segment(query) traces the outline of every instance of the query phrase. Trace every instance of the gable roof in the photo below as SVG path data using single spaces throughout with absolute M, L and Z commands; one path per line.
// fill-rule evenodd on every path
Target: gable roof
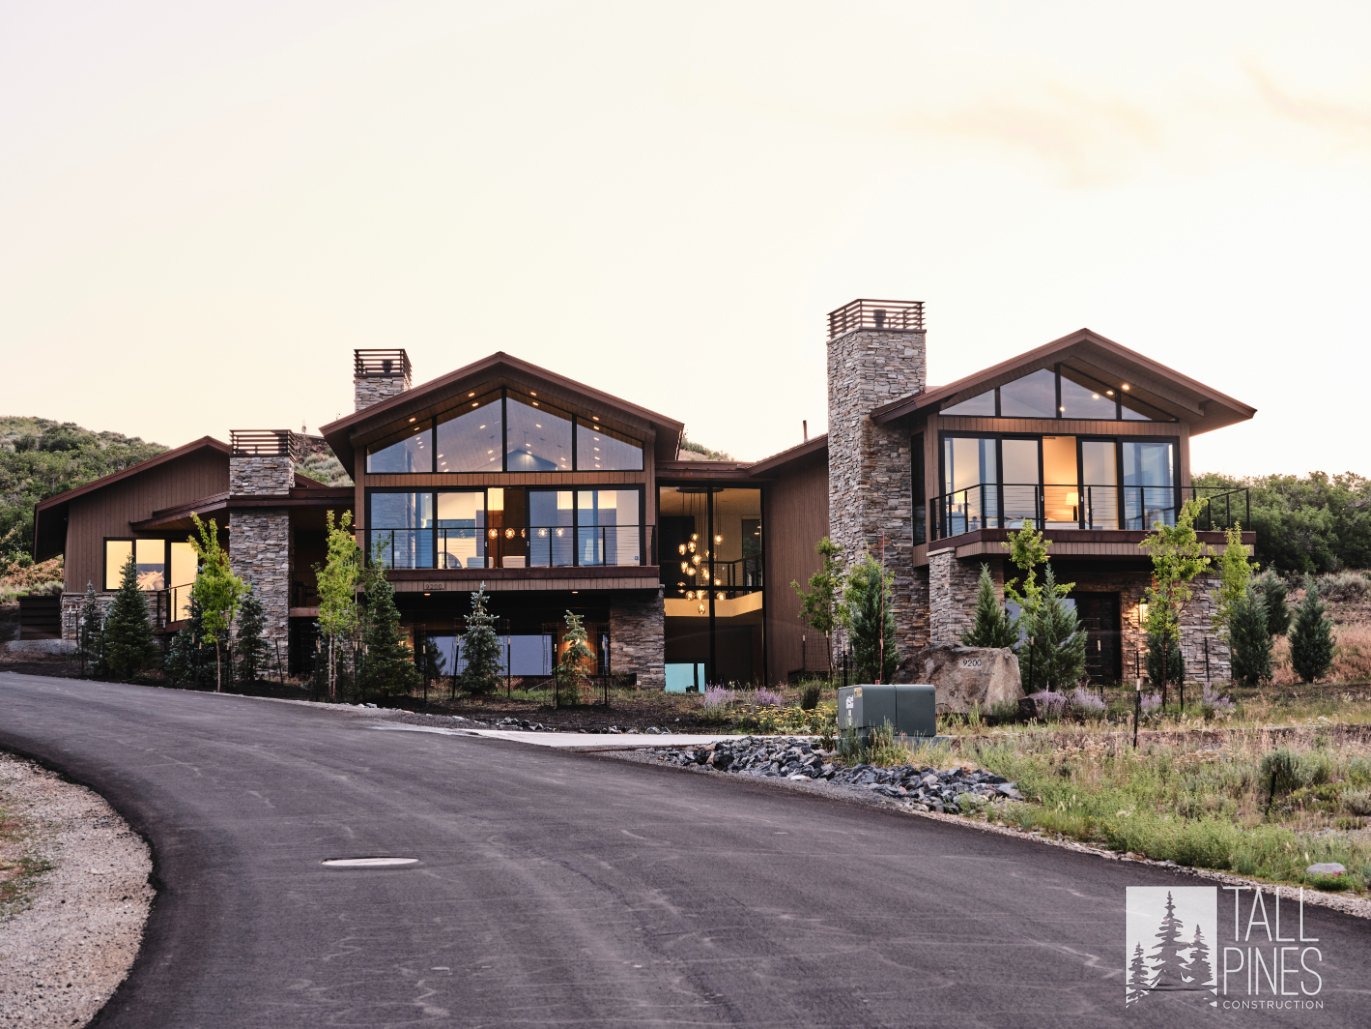
M 926 390 L 876 408 L 870 417 L 879 424 L 888 424 L 911 416 L 933 414 L 945 404 L 964 400 L 1036 370 L 1065 363 L 1104 382 L 1129 383 L 1131 395 L 1189 424 L 1192 435 L 1251 419 L 1256 409 L 1084 327 L 1047 344 L 942 387 Z
M 142 474 L 150 470 L 203 451 L 221 454 L 227 459 L 231 453 L 229 445 L 210 436 L 206 436 L 95 480 L 40 501 L 35 507 L 33 551 L 35 560 L 43 560 L 62 552 L 65 545 L 65 531 L 67 511 L 72 501 Z
M 354 471 L 356 441 L 393 425 L 398 428 L 409 415 L 432 408 L 447 396 L 479 384 L 483 388 L 491 388 L 507 377 L 545 389 L 552 402 L 575 409 L 612 412 L 616 419 L 653 430 L 658 461 L 674 460 L 684 426 L 680 422 L 503 352 L 496 353 L 321 427 L 320 432 L 348 471 Z

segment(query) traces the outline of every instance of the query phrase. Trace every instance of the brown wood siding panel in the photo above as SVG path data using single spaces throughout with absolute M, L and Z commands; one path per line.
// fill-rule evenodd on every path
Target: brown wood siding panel
M 951 432 L 963 431 L 1009 435 L 1080 436 L 1129 436 L 1186 438 L 1185 428 L 1181 423 L 1165 422 L 1140 422 L 949 416 L 944 415 L 929 419 L 937 431 Z
M 800 620 L 800 601 L 789 585 L 794 580 L 804 585 L 821 564 L 814 545 L 829 532 L 828 501 L 828 462 L 816 460 L 782 476 L 765 491 L 764 532 L 765 560 L 765 619 L 768 668 L 772 681 L 782 681 L 791 672 L 802 668 L 802 634 L 808 633 L 807 660 L 811 670 L 826 669 L 823 640 Z
M 89 580 L 99 589 L 103 587 L 103 540 L 108 537 L 132 536 L 131 523 L 148 518 L 155 511 L 175 507 L 228 489 L 228 456 L 212 451 L 199 451 L 73 500 L 69 508 L 65 569 L 66 590 L 70 592 L 83 592 Z M 182 538 L 178 533 L 160 534 L 168 538 Z M 143 534 L 155 539 L 159 534 Z

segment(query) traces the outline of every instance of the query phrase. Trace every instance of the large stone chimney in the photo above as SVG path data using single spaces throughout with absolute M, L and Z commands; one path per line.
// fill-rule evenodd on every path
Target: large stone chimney
M 911 445 L 908 430 L 876 425 L 868 416 L 878 407 L 926 389 L 926 345 L 922 302 L 856 300 L 829 314 L 828 351 L 828 434 L 830 539 L 842 549 L 844 563 L 850 566 L 868 552 L 880 559 L 883 549 L 886 568 L 894 577 L 894 605 L 900 651 L 907 657 L 928 640 L 927 584 L 915 574 L 913 563 L 913 504 L 911 484 Z
M 358 349 L 354 351 L 354 386 L 355 410 L 359 411 L 408 390 L 412 383 L 412 370 L 406 350 L 398 349 Z
M 234 430 L 231 434 L 229 521 L 230 532 L 229 549 L 230 564 L 234 573 L 250 583 L 264 610 L 264 637 L 268 644 L 269 661 L 279 652 L 284 660 L 288 648 L 292 533 L 290 529 L 290 511 L 284 504 L 295 481 L 295 469 L 302 438 L 287 430 Z M 281 506 L 273 506 L 273 501 L 281 501 Z

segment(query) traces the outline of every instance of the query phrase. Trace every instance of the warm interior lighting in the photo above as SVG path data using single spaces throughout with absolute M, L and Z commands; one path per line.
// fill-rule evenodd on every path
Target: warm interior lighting
M 1126 392 L 1131 390 L 1131 386 L 1127 383 L 1123 383 L 1121 388 Z

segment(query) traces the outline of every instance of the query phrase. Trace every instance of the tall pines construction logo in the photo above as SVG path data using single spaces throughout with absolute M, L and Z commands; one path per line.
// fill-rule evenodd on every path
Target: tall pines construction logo
M 1127 889 L 1126 926 L 1127 951 L 1125 1003 L 1130 1007 L 1176 1006 L 1193 1009 L 1270 1010 L 1322 1009 L 1322 954 L 1317 939 L 1305 933 L 1303 894 L 1269 897 L 1250 887 L 1131 887 Z

